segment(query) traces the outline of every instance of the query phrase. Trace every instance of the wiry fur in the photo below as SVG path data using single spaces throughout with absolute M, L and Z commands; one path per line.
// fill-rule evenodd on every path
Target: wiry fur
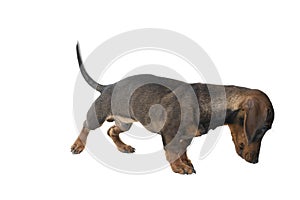
M 83 65 L 78 44 L 77 45 L 77 56 L 80 70 L 84 78 L 90 86 L 101 93 L 92 105 L 89 111 L 81 133 L 71 148 L 72 153 L 80 153 L 84 148 L 89 131 L 99 127 L 106 121 L 115 121 L 115 125 L 108 130 L 108 134 L 112 139 L 117 147 L 121 152 L 132 153 L 135 149 L 121 141 L 119 134 L 130 129 L 133 122 L 139 121 L 149 131 L 157 133 L 161 135 L 167 159 L 170 163 L 172 170 L 177 173 L 188 174 L 195 172 L 193 166 L 186 153 L 186 148 L 192 142 L 193 137 L 205 134 L 211 129 L 224 125 L 229 125 L 237 153 L 248 162 L 254 163 L 258 162 L 258 156 L 262 138 L 267 130 L 270 129 L 274 118 L 274 111 L 271 103 L 267 95 L 260 91 L 236 86 L 226 86 L 206 84 L 199 83 L 191 84 L 167 78 L 150 75 L 137 75 L 126 78 L 114 84 L 104 86 L 93 80 L 87 73 Z M 188 92 L 191 87 L 196 99 L 196 103 L 192 102 Z M 192 123 L 181 127 L 180 126 L 183 119 Z M 164 109 L 159 109 L 149 112 L 150 109 L 155 108 L 156 104 L 160 106 Z M 178 98 L 185 100 L 181 103 Z

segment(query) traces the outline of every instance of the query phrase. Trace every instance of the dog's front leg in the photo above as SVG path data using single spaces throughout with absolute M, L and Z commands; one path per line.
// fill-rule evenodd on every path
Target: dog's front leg
M 195 170 L 192 172 L 196 173 L 196 172 L 190 159 L 188 158 L 186 150 L 180 157 L 181 161 L 187 165 L 193 168 Z
M 191 162 L 187 157 L 185 151 L 181 156 L 180 153 L 168 150 L 166 150 L 166 157 L 169 162 L 171 167 L 173 171 L 173 172 L 181 174 L 189 174 L 196 173 L 196 172 Z
M 166 158 L 170 164 L 171 168 L 172 168 L 173 172 L 181 174 L 189 174 L 196 173 L 193 166 L 191 162 L 188 158 L 186 152 L 186 150 L 192 139 L 178 139 L 162 135 L 166 157 Z

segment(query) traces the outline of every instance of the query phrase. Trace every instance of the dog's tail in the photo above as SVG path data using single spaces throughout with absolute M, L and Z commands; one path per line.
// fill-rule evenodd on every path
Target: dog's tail
M 102 92 L 104 90 L 105 86 L 98 83 L 90 77 L 86 70 L 82 61 L 80 50 L 79 42 L 77 42 L 76 49 L 78 62 L 81 73 L 87 83 L 94 89 L 100 92 Z

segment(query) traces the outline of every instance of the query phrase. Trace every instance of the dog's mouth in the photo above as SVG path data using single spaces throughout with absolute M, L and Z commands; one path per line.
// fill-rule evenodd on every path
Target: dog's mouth
M 258 163 L 259 152 L 255 151 L 254 149 L 250 149 L 243 143 L 239 143 L 236 147 L 237 154 L 246 161 L 250 163 L 254 163 L 252 164 Z
M 250 163 L 254 164 L 258 163 L 258 157 L 259 157 L 258 153 L 254 152 L 245 152 L 244 154 L 240 155 L 243 159 Z

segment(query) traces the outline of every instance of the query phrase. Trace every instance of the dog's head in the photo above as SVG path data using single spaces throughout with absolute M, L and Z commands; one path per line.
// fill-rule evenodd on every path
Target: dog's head
M 268 98 L 263 94 L 259 95 L 245 97 L 239 107 L 234 116 L 233 123 L 229 124 L 233 140 L 237 154 L 248 162 L 253 163 L 257 163 L 262 139 L 266 132 L 271 128 L 273 121 L 274 117 L 274 113 L 273 108 Z

